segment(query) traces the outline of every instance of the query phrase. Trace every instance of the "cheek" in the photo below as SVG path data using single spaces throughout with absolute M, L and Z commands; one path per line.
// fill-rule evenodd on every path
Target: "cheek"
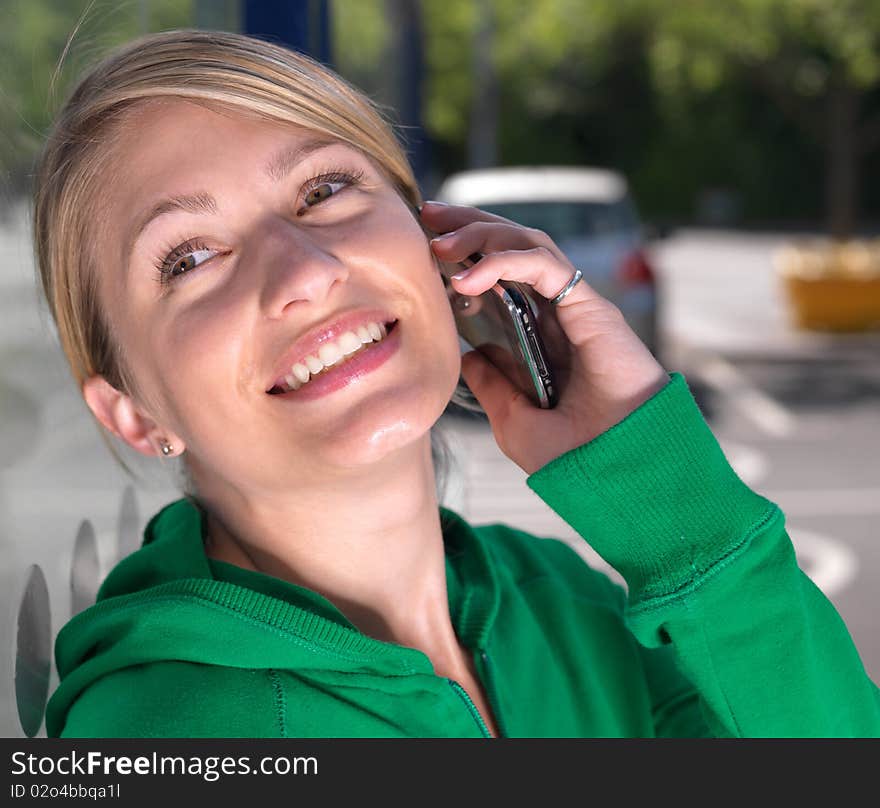
M 434 258 L 427 235 L 419 222 L 414 219 L 402 201 L 378 207 L 370 218 L 369 226 L 362 229 L 349 243 L 349 255 L 366 257 L 367 269 L 380 287 L 384 287 L 390 295 L 403 294 L 408 304 L 402 313 L 409 316 L 418 336 L 417 342 L 419 354 L 430 353 L 436 382 L 443 376 L 443 385 L 451 385 L 450 396 L 457 383 L 460 372 L 461 348 L 447 289 L 444 283 L 440 267 Z
M 230 308 L 226 311 L 201 307 L 196 311 L 188 312 L 167 328 L 157 329 L 161 335 L 153 346 L 155 361 L 172 405 L 184 419 L 196 404 L 201 418 L 208 417 L 208 412 L 222 410 L 222 403 L 242 387 L 242 380 L 236 375 L 242 372 L 243 363 L 239 360 L 243 329 L 237 319 L 236 312 Z M 253 373 L 253 365 L 247 362 L 245 372 Z M 201 406 L 208 402 L 212 403 L 210 407 Z
M 434 272 L 432 254 L 429 244 L 429 237 L 401 199 L 390 191 L 387 197 L 373 207 L 364 227 L 358 229 L 356 237 L 359 243 L 359 249 L 364 256 L 382 256 L 387 265 L 407 274 L 423 274 L 427 271 Z

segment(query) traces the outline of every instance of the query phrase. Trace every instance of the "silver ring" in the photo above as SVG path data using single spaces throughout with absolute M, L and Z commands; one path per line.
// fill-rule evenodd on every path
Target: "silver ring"
M 562 290 L 554 297 L 550 301 L 551 305 L 556 305 L 568 295 L 574 287 L 581 279 L 583 275 L 582 271 L 580 269 L 576 269 L 575 273 Z

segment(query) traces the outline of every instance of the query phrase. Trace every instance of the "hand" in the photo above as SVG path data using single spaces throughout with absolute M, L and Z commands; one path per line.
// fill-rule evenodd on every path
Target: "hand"
M 558 456 L 597 437 L 620 421 L 665 386 L 670 377 L 626 322 L 620 310 L 581 280 L 554 309 L 568 344 L 568 377 L 554 409 L 541 409 L 476 350 L 462 356 L 462 376 L 487 414 L 496 441 L 501 451 L 530 475 Z M 451 279 L 452 287 L 462 295 L 476 296 L 493 287 L 499 279 L 526 283 L 547 300 L 556 296 L 567 283 L 576 269 L 547 234 L 473 207 L 428 203 L 421 208 L 421 218 L 425 227 L 441 235 L 430 243 L 439 260 L 454 263 L 477 251 L 485 255 L 462 280 Z

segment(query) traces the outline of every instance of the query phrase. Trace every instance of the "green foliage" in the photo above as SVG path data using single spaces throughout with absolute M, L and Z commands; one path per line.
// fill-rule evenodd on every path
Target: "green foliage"
M 791 93 L 814 97 L 824 92 L 831 73 L 838 73 L 848 82 L 860 87 L 869 87 L 880 79 L 880 4 L 873 0 L 726 0 L 722 2 L 698 1 L 666 3 L 645 0 L 656 34 L 652 50 L 652 59 L 659 86 L 669 91 L 689 88 L 703 92 L 718 89 L 724 81 L 730 80 L 732 69 L 772 67 L 783 80 L 790 81 Z
M 492 0 L 496 31 L 492 53 L 502 94 L 501 163 L 576 162 L 615 166 L 627 172 L 643 205 L 654 215 L 690 217 L 697 198 L 705 188 L 722 187 L 740 195 L 747 219 L 817 218 L 822 207 L 828 94 L 843 83 L 865 94 L 866 106 L 877 111 L 877 100 L 867 94 L 880 80 L 880 4 L 875 0 L 536 0 Z M 448 144 L 444 153 L 459 160 L 443 169 L 461 168 L 467 134 L 473 82 L 470 55 L 476 23 L 473 0 L 425 0 L 430 65 L 427 124 L 432 135 Z
M 426 75 L 424 124 L 433 137 L 442 141 L 463 143 L 467 137 L 472 86 L 471 61 L 471 46 L 476 19 L 474 4 L 457 1 L 426 0 L 422 5 L 426 35 L 425 47 Z
M 389 35 L 387 21 L 383 12 L 384 0 L 333 0 L 331 16 L 334 68 L 370 95 L 376 94 L 382 85 L 383 70 L 387 56 L 386 51 Z
M 26 175 L 55 111 L 82 70 L 114 46 L 147 32 L 187 26 L 192 23 L 192 0 L 127 0 L 121 3 L 110 0 L 0 0 L 0 78 L 0 168 L 5 176 L 14 180 Z

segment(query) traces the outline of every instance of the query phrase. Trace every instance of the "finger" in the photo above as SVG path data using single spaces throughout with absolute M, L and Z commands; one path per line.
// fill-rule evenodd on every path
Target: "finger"
M 568 262 L 560 262 L 546 248 L 537 247 L 529 250 L 492 253 L 487 255 L 459 277 L 453 276 L 450 282 L 459 294 L 476 298 L 496 285 L 499 280 L 515 281 L 533 289 L 538 298 L 552 299 L 567 285 L 575 271 Z M 565 368 L 569 367 L 564 346 L 566 342 L 577 349 L 589 344 L 599 335 L 612 333 L 620 335 L 627 330 L 625 318 L 619 308 L 598 293 L 581 278 L 562 301 L 554 306 L 536 299 L 539 311 L 543 308 L 543 320 L 546 326 L 545 339 L 551 338 L 554 356 L 559 357 Z
M 504 434 L 506 424 L 511 417 L 516 415 L 517 411 L 534 409 L 535 405 L 506 376 L 478 351 L 472 350 L 462 356 L 462 376 L 470 389 L 488 416 L 496 434 Z
M 563 289 L 573 276 L 575 269 L 568 261 L 561 261 L 546 247 L 538 246 L 523 250 L 511 250 L 488 253 L 470 268 L 452 276 L 451 282 L 455 290 L 463 295 L 478 296 L 494 286 L 499 279 L 521 282 L 531 287 L 544 298 L 552 299 Z M 596 292 L 582 278 L 556 307 L 558 312 L 580 303 L 591 302 L 613 308 L 612 304 Z
M 475 253 L 486 254 L 511 249 L 519 249 L 524 250 L 539 246 L 547 247 L 561 260 L 565 260 L 565 256 L 545 233 L 518 225 L 499 222 L 472 222 L 455 230 L 432 239 L 430 243 L 437 257 L 444 261 L 451 262 L 461 261 Z
M 422 207 L 420 213 L 421 218 L 425 225 L 436 232 L 442 233 L 457 229 L 468 223 L 479 221 L 512 224 L 517 224 L 509 219 L 472 206 L 454 205 L 428 201 Z

